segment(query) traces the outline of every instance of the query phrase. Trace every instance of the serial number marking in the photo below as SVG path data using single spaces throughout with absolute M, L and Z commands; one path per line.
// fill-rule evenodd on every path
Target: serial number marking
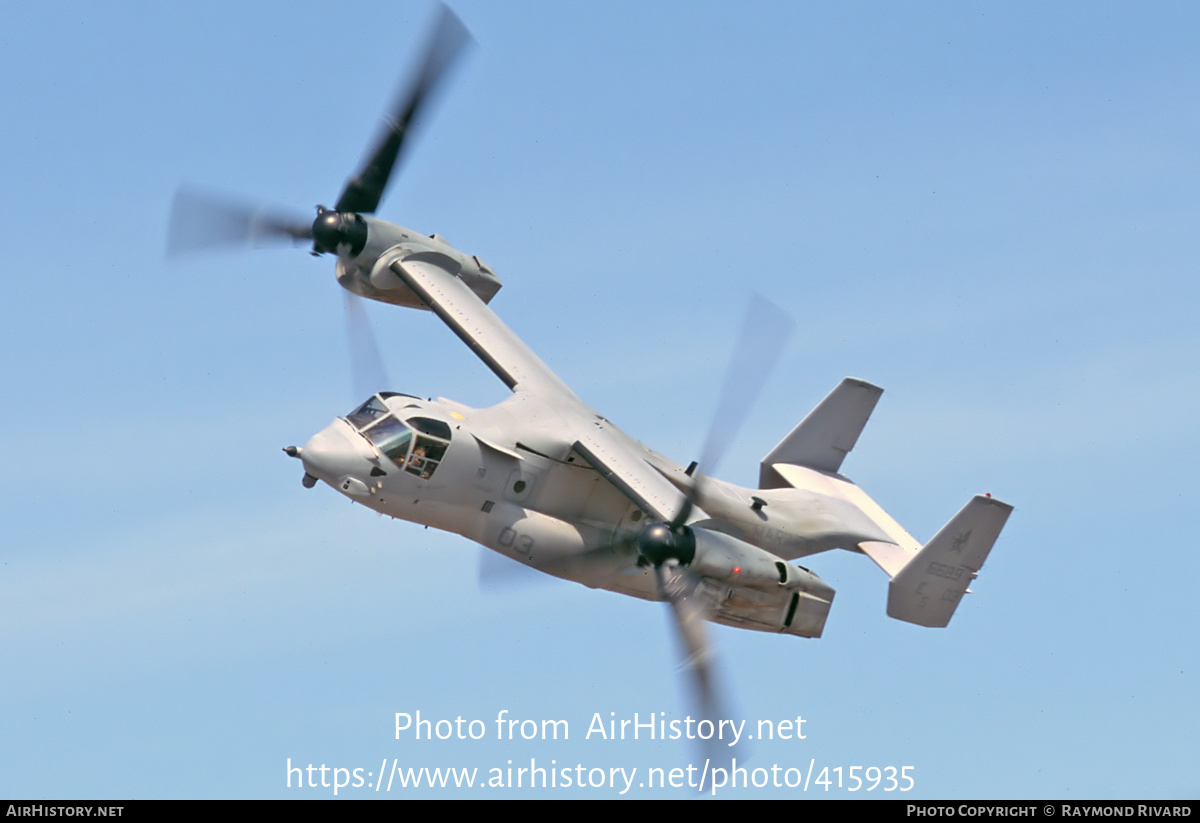
M 957 581 L 961 578 L 965 568 L 960 566 L 956 567 L 946 565 L 935 562 L 931 562 L 927 570 L 928 573 L 945 579 Z

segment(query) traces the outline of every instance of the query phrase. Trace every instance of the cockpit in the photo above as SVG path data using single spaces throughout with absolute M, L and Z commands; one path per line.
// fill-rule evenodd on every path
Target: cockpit
M 374 396 L 346 416 L 346 420 L 381 453 L 406 472 L 424 479 L 431 478 L 442 461 L 451 439 L 451 431 L 448 424 L 438 419 L 416 415 L 401 421 L 384 402 L 389 397 L 404 396 L 390 392 L 385 392 Z

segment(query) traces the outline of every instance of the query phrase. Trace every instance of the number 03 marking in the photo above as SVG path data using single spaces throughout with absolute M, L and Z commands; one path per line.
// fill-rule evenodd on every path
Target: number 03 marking
M 520 534 L 510 527 L 505 527 L 500 533 L 498 539 L 498 543 L 501 547 L 515 550 L 519 554 L 529 554 L 534 547 L 535 543 L 534 539 L 528 535 Z

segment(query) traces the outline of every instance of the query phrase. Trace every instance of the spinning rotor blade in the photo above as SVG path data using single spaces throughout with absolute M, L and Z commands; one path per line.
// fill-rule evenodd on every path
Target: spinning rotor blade
M 669 603 L 675 622 L 683 654 L 682 669 L 691 673 L 695 689 L 694 696 L 706 709 L 715 703 L 715 695 L 710 651 L 708 646 L 705 625 L 708 610 L 704 604 L 699 580 L 685 568 L 674 564 L 666 564 L 655 567 L 654 571 L 660 594 Z
M 464 26 L 450 10 L 443 5 L 438 23 L 414 82 L 405 94 L 400 95 L 386 118 L 387 123 L 356 177 L 348 182 L 332 213 L 319 207 L 317 225 L 311 219 L 185 189 L 178 191 L 173 203 L 168 233 L 167 251 L 169 255 L 225 247 L 252 245 L 283 239 L 299 242 L 314 240 L 314 226 L 324 226 L 333 239 L 324 236 L 312 247 L 315 253 L 334 251 L 344 239 L 341 228 L 353 213 L 372 213 L 377 209 L 394 169 L 408 133 L 457 59 L 471 40 Z M 326 223 L 320 223 L 320 215 L 326 215 Z
M 670 604 L 683 659 L 679 669 L 685 676 L 692 704 L 691 709 L 697 720 L 708 720 L 716 726 L 724 719 L 732 719 L 723 706 L 717 681 L 719 668 L 715 655 L 708 642 L 706 625 L 709 608 L 700 580 L 687 568 L 672 563 L 654 567 L 654 571 L 660 594 Z M 706 743 L 702 743 L 702 749 L 711 766 L 728 766 L 728 747 L 720 746 L 713 737 Z
M 561 579 L 545 572 L 536 567 L 524 564 L 486 548 L 481 547 L 477 569 L 477 585 L 481 593 L 492 594 L 537 586 L 566 585 Z
M 740 428 L 765 384 L 770 372 L 778 360 L 795 326 L 795 321 L 782 309 L 759 294 L 753 294 L 743 322 L 723 383 L 719 401 L 700 459 L 700 466 L 713 471 Z
M 172 255 L 229 247 L 260 245 L 285 239 L 294 242 L 305 242 L 312 238 L 311 219 L 298 217 L 182 188 L 177 191 L 172 204 L 168 233 L 167 254 Z
M 754 294 L 747 309 L 723 382 L 717 406 L 697 466 L 692 475 L 693 481 L 684 504 L 671 523 L 672 530 L 677 529 L 685 523 L 699 494 L 701 471 L 713 473 L 737 434 L 765 384 L 769 375 L 782 353 L 795 326 L 795 321 L 779 307 L 760 295 Z
M 434 94 L 440 82 L 447 74 L 472 39 L 461 22 L 449 8 L 442 6 L 440 19 L 428 47 L 421 69 L 408 93 L 399 96 L 388 117 L 387 127 L 380 135 L 369 157 L 357 175 L 348 182 L 334 209 L 339 212 L 373 213 L 377 210 L 410 127 L 422 109 Z
M 351 360 L 352 384 L 356 402 L 387 389 L 390 385 L 378 346 L 363 299 L 347 290 L 343 289 L 349 348 Z

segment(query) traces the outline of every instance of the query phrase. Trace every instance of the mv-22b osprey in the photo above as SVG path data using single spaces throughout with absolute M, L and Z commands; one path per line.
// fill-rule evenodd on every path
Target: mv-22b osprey
M 881 389 L 858 379 L 845 379 L 762 459 L 759 488 L 746 489 L 705 476 L 733 436 L 729 423 L 749 402 L 774 351 L 743 351 L 733 363 L 714 430 L 698 464 L 684 468 L 639 443 L 582 402 L 487 306 L 501 282 L 479 258 L 461 253 L 442 240 L 373 218 L 411 122 L 468 38 L 457 19 L 445 10 L 421 72 L 355 179 L 348 183 L 334 209 L 319 208 L 315 222 L 268 216 L 185 194 L 176 199 L 172 244 L 181 249 L 199 234 L 201 243 L 263 236 L 311 240 L 314 254 L 334 253 L 338 283 L 358 296 L 435 313 L 513 392 L 492 408 L 475 409 L 444 399 L 432 400 L 381 391 L 289 453 L 303 462 L 305 486 L 322 482 L 381 514 L 456 533 L 544 573 L 644 599 L 671 603 L 692 661 L 704 659 L 703 618 L 730 626 L 807 637 L 820 637 L 835 593 L 798 559 L 836 548 L 866 554 L 890 576 L 887 614 L 921 626 L 945 627 L 991 549 L 1012 508 L 989 496 L 976 496 L 923 546 L 839 470 L 880 397 Z M 774 322 L 771 306 L 759 306 L 748 325 L 759 328 Z

